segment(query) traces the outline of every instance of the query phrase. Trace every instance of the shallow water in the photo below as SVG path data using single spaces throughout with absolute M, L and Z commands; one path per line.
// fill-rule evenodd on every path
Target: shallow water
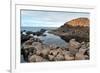
M 56 45 L 60 47 L 67 47 L 67 42 L 66 42 L 58 36 L 47 32 L 49 31 L 57 28 L 53 27 L 22 27 L 22 30 L 31 31 L 35 32 L 41 30 L 42 29 L 46 29 L 47 30 L 44 34 L 47 36 L 41 36 L 37 37 L 40 38 L 43 42 L 44 44 L 51 45 Z
M 48 33 L 48 31 L 47 31 L 43 34 L 46 34 L 46 36 L 42 36 L 38 37 L 42 40 L 43 40 L 43 43 L 49 45 L 56 45 L 60 47 L 67 47 L 67 43 L 58 36 L 53 34 Z

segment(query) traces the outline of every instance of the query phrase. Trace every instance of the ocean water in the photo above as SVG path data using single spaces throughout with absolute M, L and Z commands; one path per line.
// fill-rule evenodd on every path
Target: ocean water
M 21 30 L 31 31 L 35 32 L 41 30 L 42 29 L 46 29 L 47 30 L 44 34 L 47 36 L 41 36 L 37 37 L 40 38 L 43 42 L 44 44 L 51 45 L 56 45 L 60 47 L 67 47 L 67 42 L 66 42 L 58 36 L 47 32 L 58 28 L 54 27 L 21 27 Z
M 41 29 L 52 30 L 58 28 L 56 27 L 21 27 L 21 30 L 31 31 L 35 32 L 41 30 Z

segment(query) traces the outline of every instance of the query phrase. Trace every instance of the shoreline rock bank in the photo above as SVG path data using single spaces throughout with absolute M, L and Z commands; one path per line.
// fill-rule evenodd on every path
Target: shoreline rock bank
M 35 40 L 33 40 L 37 38 L 33 38 L 31 37 L 30 39 L 24 42 L 21 46 L 22 46 L 21 50 L 21 54 L 22 54 L 25 61 L 29 63 L 32 62 L 38 62 L 53 61 L 65 61 L 80 60 L 89 60 L 89 42 L 82 42 L 80 43 L 75 40 L 76 39 L 71 39 L 68 44 L 68 47 L 66 48 L 62 48 L 55 45 L 47 45 L 42 43 L 42 42 Z M 37 39 L 39 40 L 38 37 Z

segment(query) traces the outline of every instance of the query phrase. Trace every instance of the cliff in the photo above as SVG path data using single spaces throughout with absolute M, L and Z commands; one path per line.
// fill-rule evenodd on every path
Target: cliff
M 61 37 L 63 39 L 68 42 L 69 40 L 74 38 L 75 39 L 80 42 L 84 41 L 89 42 L 89 19 L 87 18 L 81 18 L 83 17 L 79 18 L 73 19 L 69 21 L 64 23 L 64 25 L 63 25 L 57 29 L 52 32 L 52 33 L 57 35 Z
M 84 18 L 80 17 L 82 18 L 77 18 L 72 20 L 65 23 L 64 22 L 64 26 L 65 28 L 67 24 L 68 25 L 75 27 L 76 26 L 85 27 L 89 26 L 89 19 L 88 18 Z

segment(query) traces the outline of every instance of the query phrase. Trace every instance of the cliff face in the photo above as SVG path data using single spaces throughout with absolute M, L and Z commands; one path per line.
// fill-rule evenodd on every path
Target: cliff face
M 75 39 L 80 42 L 83 41 L 87 41 L 88 43 L 89 39 L 89 19 L 87 18 L 76 18 L 78 19 L 74 19 L 65 23 L 64 24 L 64 25 L 60 27 L 52 33 L 59 35 L 62 39 L 64 39 L 65 41 L 69 41 L 69 40 L 74 38 Z
M 66 26 L 67 25 L 73 26 L 77 26 L 84 27 L 89 26 L 89 19 L 87 18 L 76 18 L 78 19 L 74 19 L 65 23 L 64 24 L 65 28 Z

